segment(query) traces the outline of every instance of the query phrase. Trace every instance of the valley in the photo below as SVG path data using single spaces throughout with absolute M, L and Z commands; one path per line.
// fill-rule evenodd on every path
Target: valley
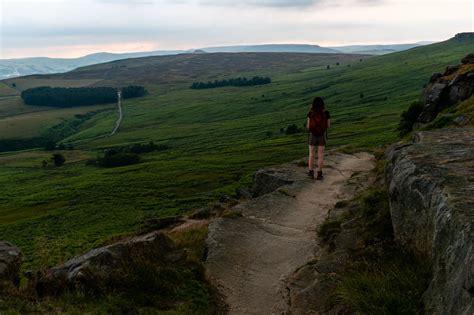
M 0 223 L 0 239 L 8 239 L 24 252 L 24 270 L 37 269 L 55 265 L 113 239 L 136 233 L 152 219 L 189 214 L 226 196 L 239 197 L 239 190 L 252 184 L 252 176 L 257 169 L 288 162 L 303 157 L 307 151 L 304 123 L 311 99 L 317 95 L 324 97 L 331 115 L 332 127 L 329 131 L 329 148 L 349 153 L 380 148 L 398 139 L 397 128 L 401 112 L 418 99 L 423 86 L 432 73 L 443 71 L 447 64 L 457 64 L 462 57 L 474 50 L 473 37 L 466 39 L 453 38 L 447 41 L 382 56 L 331 54 L 241 53 L 191 54 L 130 59 L 84 67 L 67 73 L 29 76 L 1 81 L 0 92 L 0 145 L 20 140 L 29 142 L 34 135 L 47 139 L 53 135 L 58 137 L 56 141 L 74 149 L 60 151 L 67 160 L 62 167 L 42 166 L 42 161 L 49 159 L 52 153 L 34 142 L 0 153 Z M 131 84 L 142 85 L 151 93 L 145 97 L 122 101 L 123 120 L 118 132 L 110 137 L 118 115 L 114 104 L 64 109 L 23 105 L 18 94 L 25 89 L 44 85 L 65 87 L 100 86 L 118 87 Z M 142 163 L 114 168 L 101 168 L 87 163 L 105 150 L 150 142 L 167 146 L 166 150 L 141 154 Z M 193 82 L 254 75 L 271 77 L 272 83 L 258 86 L 196 90 L 189 88 Z M 294 124 L 302 131 L 286 135 L 287 127 Z

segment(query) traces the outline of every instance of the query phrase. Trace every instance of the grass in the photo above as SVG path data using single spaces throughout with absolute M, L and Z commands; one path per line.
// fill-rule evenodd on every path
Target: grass
M 430 276 L 430 266 L 427 259 L 394 247 L 394 248 L 384 248 L 382 255 L 380 250 L 373 248 L 373 252 L 367 249 L 351 263 L 341 275 L 341 280 L 335 292 L 335 300 L 344 305 L 354 314 L 379 314 L 383 315 L 414 314 L 423 314 L 422 296 L 428 286 L 428 280 Z
M 92 283 L 83 283 L 83 290 L 69 291 L 63 292 L 56 296 L 38 297 L 32 288 L 32 283 L 19 289 L 6 285 L 0 289 L 3 294 L 7 293 L 8 299 L 0 299 L 0 311 L 13 314 L 24 313 L 111 314 L 137 313 L 170 314 L 210 314 L 218 311 L 213 300 L 216 294 L 211 286 L 206 282 L 201 261 L 204 250 L 204 240 L 207 234 L 207 223 L 173 232 L 170 235 L 177 249 L 186 253 L 182 258 L 171 263 L 160 263 L 140 257 L 133 257 L 117 267 L 116 276 L 109 278 L 98 278 Z
M 394 240 L 392 224 L 390 215 L 389 200 L 386 187 L 374 187 L 363 192 L 352 200 L 343 203 L 339 207 L 347 208 L 346 212 L 341 215 L 341 219 L 337 221 L 327 219 L 319 229 L 318 234 L 323 241 L 329 246 L 329 250 L 344 250 L 344 248 L 335 248 L 334 239 L 341 231 L 341 224 L 351 218 L 357 219 L 353 226 L 356 230 L 358 236 L 365 245 L 360 248 L 349 251 L 350 256 L 342 270 L 338 272 L 336 284 L 331 290 L 331 303 L 343 308 L 345 312 L 352 314 L 384 314 L 388 315 L 405 314 L 423 314 L 422 296 L 428 286 L 430 277 L 430 266 L 428 258 L 406 250 L 396 244 Z M 379 176 L 384 176 L 376 171 Z

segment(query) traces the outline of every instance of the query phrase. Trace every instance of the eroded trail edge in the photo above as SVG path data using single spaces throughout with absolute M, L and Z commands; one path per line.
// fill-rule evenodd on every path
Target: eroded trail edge
M 297 166 L 300 163 L 290 163 L 265 170 L 269 177 L 258 185 L 272 185 L 271 175 L 288 184 L 259 197 L 248 200 L 236 206 L 233 210 L 243 216 L 228 218 L 217 218 L 210 223 L 207 242 L 208 254 L 206 265 L 208 276 L 226 298 L 230 314 L 286 314 L 290 309 L 286 278 L 310 260 L 318 256 L 319 247 L 316 230 L 326 217 L 328 212 L 339 201 L 350 199 L 358 192 L 372 183 L 372 176 L 370 172 L 374 167 L 374 157 L 368 153 L 346 154 L 333 153 L 327 156 L 325 171 L 325 179 L 321 181 L 309 180 L 306 176 L 306 168 Z M 269 187 L 255 187 L 262 192 Z

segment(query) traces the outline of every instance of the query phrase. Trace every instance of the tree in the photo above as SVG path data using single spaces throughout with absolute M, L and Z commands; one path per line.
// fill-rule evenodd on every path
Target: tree
M 330 69 L 330 65 L 327 65 L 326 69 L 327 67 L 328 71 Z
M 16 83 L 12 83 L 11 86 L 14 88 L 16 88 Z
M 294 134 L 299 132 L 299 128 L 294 124 L 290 125 L 289 125 L 286 130 L 286 134 L 289 135 Z
M 251 86 L 267 84 L 271 83 L 271 78 L 255 76 L 250 79 L 244 77 L 240 77 L 228 79 L 220 80 L 208 81 L 207 83 L 203 82 L 195 82 L 189 87 L 192 89 L 204 89 L 221 87 L 228 86 L 236 86 L 240 87 L 245 86 Z
M 42 167 L 46 167 L 48 165 L 48 161 L 47 160 L 43 160 L 42 163 Z
M 93 87 L 67 88 L 47 87 L 38 87 L 25 90 L 20 94 L 25 104 L 30 105 L 44 106 L 61 107 L 70 107 L 101 104 L 114 103 L 117 101 L 117 92 L 115 88 L 109 87 Z M 123 88 L 122 87 L 123 97 L 126 98 L 139 97 L 144 95 L 148 92 L 143 87 L 139 86 L 128 86 Z
M 51 159 L 53 161 L 54 165 L 58 167 L 63 165 L 64 164 L 66 160 L 64 156 L 63 155 L 59 153 L 54 153 Z

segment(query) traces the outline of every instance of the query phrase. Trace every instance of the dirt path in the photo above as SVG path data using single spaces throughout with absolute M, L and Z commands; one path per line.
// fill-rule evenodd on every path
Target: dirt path
M 324 182 L 306 179 L 305 169 L 292 164 L 284 165 L 278 168 L 288 172 L 290 178 L 294 183 L 280 188 L 273 192 L 248 201 L 235 207 L 235 211 L 241 212 L 243 216 L 238 218 L 219 218 L 210 223 L 208 241 L 209 250 L 206 266 L 209 277 L 225 296 L 230 309 L 230 314 L 283 314 L 288 312 L 288 294 L 285 283 L 285 278 L 318 254 L 318 247 L 315 229 L 324 219 L 327 213 L 338 201 L 350 198 L 363 183 L 351 180 L 352 176 L 357 173 L 370 171 L 374 166 L 373 156 L 361 153 L 356 155 L 336 154 L 328 156 Z
M 123 118 L 122 103 L 121 96 L 119 96 L 118 99 L 117 110 L 118 108 L 118 117 L 113 130 L 109 136 L 113 136 L 118 130 L 122 122 Z

